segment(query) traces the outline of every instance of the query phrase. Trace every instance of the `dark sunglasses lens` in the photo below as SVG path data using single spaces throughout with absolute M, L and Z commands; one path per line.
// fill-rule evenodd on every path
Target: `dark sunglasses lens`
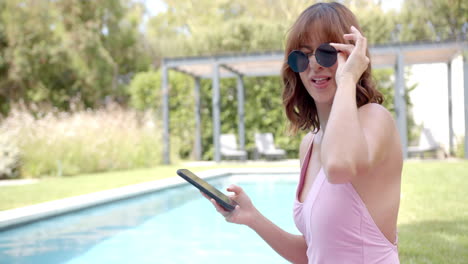
M 317 62 L 324 67 L 330 67 L 334 65 L 336 63 L 337 59 L 337 50 L 332 46 L 326 43 L 319 46 L 316 51 L 315 54 Z
M 288 63 L 292 70 L 297 73 L 305 71 L 308 67 L 309 61 L 306 55 L 302 52 L 298 50 L 294 50 L 289 54 L 288 59 Z

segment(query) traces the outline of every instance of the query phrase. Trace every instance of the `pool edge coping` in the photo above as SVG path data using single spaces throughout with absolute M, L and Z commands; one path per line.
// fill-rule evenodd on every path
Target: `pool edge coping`
M 104 204 L 119 200 L 126 199 L 152 192 L 174 187 L 188 183 L 178 176 L 172 177 L 125 186 L 81 195 L 61 199 L 3 211 L 0 211 L 0 231 L 48 218 Z M 298 174 L 300 171 L 298 167 L 275 167 L 273 168 L 234 168 L 212 169 L 196 173 L 200 178 L 207 179 L 237 175 L 260 174 Z

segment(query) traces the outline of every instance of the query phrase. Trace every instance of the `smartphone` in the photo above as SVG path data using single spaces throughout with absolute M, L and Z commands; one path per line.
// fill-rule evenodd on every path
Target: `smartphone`
M 235 209 L 236 203 L 223 193 L 202 179 L 197 176 L 192 172 L 186 169 L 178 169 L 177 174 L 185 180 L 213 199 L 221 206 L 228 211 L 232 211 Z

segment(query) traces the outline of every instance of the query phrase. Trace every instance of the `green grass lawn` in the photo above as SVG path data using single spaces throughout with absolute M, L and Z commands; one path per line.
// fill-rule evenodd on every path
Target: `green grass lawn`
M 25 185 L 7 186 L 0 186 L 0 211 L 39 203 L 89 193 L 150 181 L 177 176 L 176 170 L 185 166 L 183 165 L 171 165 L 167 166 L 161 166 L 154 168 L 112 172 L 81 175 L 70 177 L 62 177 L 42 178 L 38 183 Z M 265 167 L 285 166 L 278 163 L 249 163 L 245 164 L 234 162 L 232 163 L 222 163 L 219 165 L 194 167 L 190 167 L 190 170 L 197 172 L 210 169 L 225 168 Z M 298 162 L 296 167 L 300 164 Z
M 409 162 L 405 163 L 403 174 L 402 197 L 398 224 L 400 244 L 399 248 L 401 263 L 454 263 L 468 263 L 468 161 L 462 162 Z
M 468 263 L 468 161 L 444 162 L 433 161 L 423 162 L 410 162 L 405 163 L 403 174 L 402 197 L 398 224 L 399 234 L 399 249 L 401 263 L 442 263 L 447 264 Z M 176 176 L 175 171 L 182 165 L 173 165 L 147 169 L 84 175 L 67 178 L 46 178 L 35 184 L 18 186 L 6 186 L 0 187 L 0 210 L 4 210 L 36 203 L 138 183 Z M 189 167 L 196 172 L 214 168 L 278 166 L 272 163 L 260 164 L 246 164 L 232 163 L 206 167 Z

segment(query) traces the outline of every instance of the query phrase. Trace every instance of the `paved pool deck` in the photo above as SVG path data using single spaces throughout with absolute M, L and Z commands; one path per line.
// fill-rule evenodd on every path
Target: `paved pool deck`
M 47 218 L 79 210 L 115 201 L 129 198 L 185 184 L 189 184 L 181 178 L 176 176 L 169 178 L 136 184 L 118 188 L 82 195 L 67 198 L 4 211 L 0 211 L 0 231 Z M 232 168 L 212 169 L 197 173 L 200 178 L 207 179 L 235 175 L 264 174 L 299 174 L 299 160 L 288 160 L 286 161 L 274 162 L 274 167 L 264 167 L 265 162 L 261 163 L 262 167 L 256 168 Z M 193 166 L 214 165 L 207 162 L 191 162 L 182 164 L 188 168 Z M 30 184 L 35 182 L 27 181 L 17 181 L 16 184 Z M 7 184 L 14 184 L 12 181 Z

